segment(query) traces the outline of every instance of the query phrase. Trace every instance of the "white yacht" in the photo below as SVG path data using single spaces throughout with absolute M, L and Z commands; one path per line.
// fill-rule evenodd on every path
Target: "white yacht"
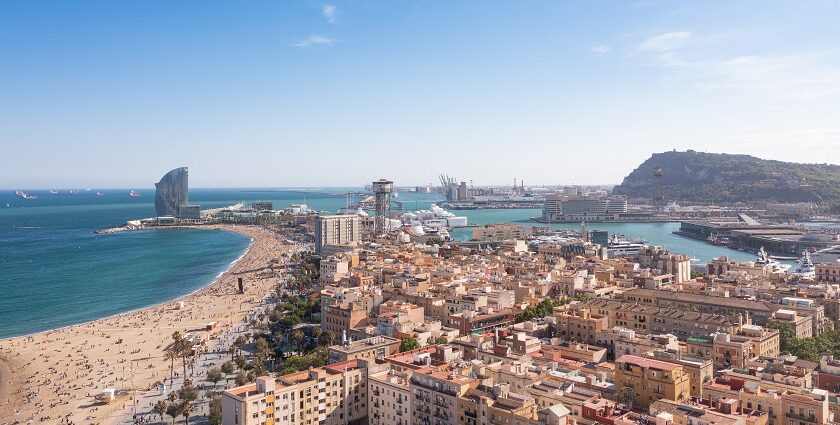
M 804 251 L 803 255 L 800 259 L 798 264 L 795 269 L 791 273 L 789 270 L 788 274 L 794 275 L 803 278 L 811 279 L 815 278 L 815 273 L 816 269 L 811 259 L 809 251 Z
M 414 226 L 421 226 L 425 228 L 433 228 L 438 229 L 442 228 L 449 229 L 467 226 L 467 217 L 461 216 L 457 216 L 433 203 L 428 210 L 422 210 L 414 212 L 407 212 L 401 215 L 402 224 Z
M 635 255 L 639 254 L 640 250 L 644 248 L 645 244 L 638 241 L 631 241 L 619 238 L 620 237 L 614 235 L 609 241 L 607 248 L 609 258 L 620 257 L 626 255 Z
M 754 264 L 762 266 L 770 266 L 772 272 L 786 272 L 790 269 L 790 265 L 780 263 L 779 261 L 771 258 L 764 249 L 763 245 L 757 253 L 757 258 L 754 262 Z

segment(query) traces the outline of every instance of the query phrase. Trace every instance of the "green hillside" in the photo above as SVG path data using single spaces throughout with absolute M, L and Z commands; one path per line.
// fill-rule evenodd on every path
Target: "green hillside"
M 734 155 L 698 152 L 689 150 L 684 152 L 672 151 L 654 154 L 626 177 L 620 185 L 614 188 L 613 193 L 636 197 L 653 198 L 654 188 L 653 170 L 659 167 L 663 170 L 662 191 L 666 201 L 678 201 L 720 203 L 728 203 L 764 200 L 783 202 L 810 202 L 834 204 L 840 203 L 840 166 L 831 164 L 803 164 L 761 159 L 747 155 Z

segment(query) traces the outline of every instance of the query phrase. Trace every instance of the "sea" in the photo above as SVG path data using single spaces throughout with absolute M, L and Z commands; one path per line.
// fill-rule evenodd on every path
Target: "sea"
M 127 220 L 154 216 L 154 189 L 136 190 L 143 196 L 130 198 L 128 189 L 83 189 L 75 193 L 62 188 L 57 195 L 45 190 L 24 190 L 27 194 L 37 195 L 37 199 L 23 199 L 11 191 L 0 191 L 0 338 L 12 337 L 86 322 L 159 304 L 193 292 L 209 284 L 242 256 L 251 242 L 248 237 L 223 231 L 185 229 L 151 230 L 98 235 L 95 230 L 124 224 Z M 190 203 L 201 205 L 202 209 L 222 207 L 236 203 L 260 200 L 272 201 L 276 209 L 293 204 L 305 204 L 318 211 L 336 212 L 347 205 L 349 193 L 360 192 L 362 188 L 281 188 L 277 189 L 190 189 Z M 753 259 L 755 255 L 673 235 L 680 223 L 590 223 L 587 228 L 638 238 L 705 262 L 722 255 L 739 260 Z M 488 209 L 452 211 L 458 215 L 467 216 L 470 224 L 509 223 L 540 225 L 530 219 L 540 215 L 540 209 Z M 405 211 L 421 210 L 444 199 L 438 194 L 401 193 L 394 199 L 401 202 Z M 472 228 L 461 228 L 451 232 L 453 237 L 463 240 L 470 239 Z M 556 229 L 580 229 L 579 224 L 551 224 Z

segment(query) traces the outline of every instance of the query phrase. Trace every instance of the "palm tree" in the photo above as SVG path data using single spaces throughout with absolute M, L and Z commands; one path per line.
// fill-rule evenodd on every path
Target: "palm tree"
M 231 345 L 228 349 L 227 351 L 231 356 L 231 360 L 232 362 L 237 351 L 237 347 L 235 345 Z
M 324 331 L 326 332 L 321 332 L 318 336 L 318 344 L 323 347 L 327 347 L 331 344 L 335 337 L 334 333 L 330 331 Z
M 172 403 L 167 406 L 166 413 L 168 416 L 172 417 L 173 422 L 171 423 L 175 424 L 175 422 L 178 416 L 181 416 L 182 413 L 181 410 L 182 403 Z
M 195 406 L 191 402 L 187 400 L 183 400 L 180 404 L 180 409 L 181 415 L 185 417 L 185 424 L 189 424 L 189 416 L 195 412 Z
M 237 355 L 240 355 L 241 353 L 242 346 L 246 343 L 247 343 L 247 339 L 245 336 L 241 335 L 235 339 L 234 344 L 237 350 Z
M 167 412 L 167 406 L 168 406 L 165 400 L 159 400 L 154 406 L 152 412 L 160 417 L 160 420 L 163 421 L 163 417 Z
M 302 351 L 303 346 L 306 341 L 306 337 L 304 333 L 299 329 L 293 329 L 290 334 L 290 339 L 293 343 L 297 349 L 299 355 Z
M 174 360 L 178 357 L 178 353 L 174 350 L 174 343 L 165 349 L 164 354 L 164 359 L 170 361 L 170 385 L 174 380 Z

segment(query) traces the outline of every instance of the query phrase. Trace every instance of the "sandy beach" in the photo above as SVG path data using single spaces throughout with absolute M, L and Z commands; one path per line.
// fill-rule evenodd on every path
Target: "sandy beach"
M 130 395 L 123 395 L 108 405 L 96 403 L 93 397 L 105 388 L 145 391 L 156 382 L 166 380 L 170 377 L 169 362 L 165 361 L 163 351 L 170 342 L 172 333 L 179 330 L 182 334 L 195 332 L 211 342 L 243 320 L 275 286 L 277 280 L 264 270 L 272 259 L 282 263 L 284 253 L 291 249 L 280 236 L 256 226 L 233 226 L 215 225 L 211 228 L 237 232 L 252 238 L 254 242 L 241 260 L 209 286 L 179 299 L 142 310 L 75 326 L 0 341 L 0 424 L 21 423 L 72 423 L 76 424 L 107 423 L 131 405 Z M 246 286 L 245 294 L 237 294 L 237 277 L 242 277 Z M 218 327 L 213 331 L 205 331 L 206 324 L 216 321 Z M 175 365 L 176 372 L 182 369 L 179 360 Z M 185 304 L 177 309 L 179 301 Z

